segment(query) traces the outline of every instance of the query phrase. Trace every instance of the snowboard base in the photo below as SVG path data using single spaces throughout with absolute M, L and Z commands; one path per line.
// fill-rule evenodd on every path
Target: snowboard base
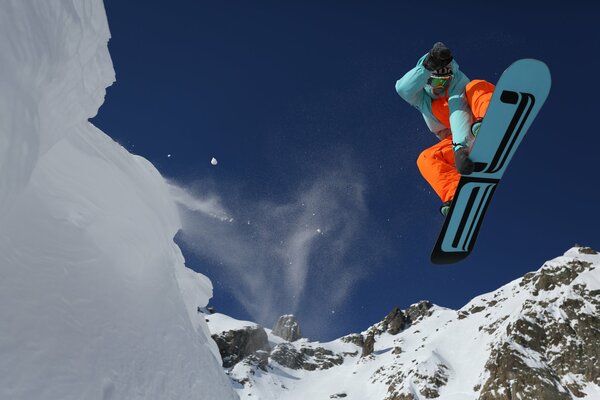
M 473 249 L 485 215 L 497 186 L 516 150 L 547 97 L 551 84 L 550 72 L 543 62 L 532 59 L 523 59 L 515 62 L 503 73 L 497 84 L 482 124 L 469 156 L 474 163 L 474 170 L 472 174 L 461 177 L 450 209 L 431 255 L 431 262 L 435 264 L 449 264 L 457 262 L 467 257 Z

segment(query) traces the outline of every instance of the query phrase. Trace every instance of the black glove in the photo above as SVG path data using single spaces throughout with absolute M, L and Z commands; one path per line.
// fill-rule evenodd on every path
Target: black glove
M 453 59 L 453 57 L 450 49 L 441 42 L 436 42 L 426 57 L 423 62 L 424 67 L 429 70 L 434 71 L 447 66 Z
M 461 175 L 467 175 L 471 174 L 474 170 L 474 164 L 472 160 L 468 158 L 468 150 L 463 147 L 457 149 L 454 153 L 455 155 L 455 159 L 456 167 L 458 171 Z

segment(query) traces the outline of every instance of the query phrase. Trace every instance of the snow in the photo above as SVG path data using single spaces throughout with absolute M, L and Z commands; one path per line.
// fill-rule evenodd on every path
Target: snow
M 506 342 L 523 355 L 526 365 L 542 368 L 544 362 L 539 355 L 511 340 L 505 327 L 522 317 L 525 305 L 532 297 L 532 287 L 517 279 L 494 292 L 479 296 L 457 311 L 434 306 L 430 315 L 397 335 L 377 334 L 373 354 L 363 358 L 360 347 L 340 339 L 325 344 L 302 339 L 289 344 L 296 349 L 320 347 L 344 356 L 342 365 L 317 371 L 293 370 L 271 362 L 267 371 L 241 362 L 225 374 L 212 334 L 258 326 L 254 322 L 237 320 L 226 315 L 199 313 L 213 295 L 210 279 L 185 267 L 185 259 L 173 240 L 181 225 L 174 201 L 223 221 L 233 222 L 216 198 L 197 202 L 181 189 L 166 182 L 150 162 L 130 153 L 88 122 L 98 111 L 115 76 L 107 46 L 110 34 L 102 0 L 23 1 L 3 0 L 0 7 L 0 175 L 0 399 L 219 399 L 257 398 L 263 400 L 290 400 L 315 398 L 386 399 L 390 383 L 395 381 L 397 393 L 410 393 L 421 400 L 423 387 L 434 388 L 426 378 L 438 374 L 448 382 L 439 389 L 439 398 L 451 400 L 477 399 L 476 387 L 485 382 L 485 365 L 495 345 Z M 572 287 L 584 284 L 587 290 L 600 290 L 600 255 L 584 254 L 575 248 L 541 267 L 548 271 L 575 259 L 593 263 L 597 268 L 584 271 L 566 288 L 561 286 L 534 294 L 537 302 L 553 303 L 545 310 L 533 307 L 530 318 L 541 318 L 544 311 L 555 320 L 568 320 L 557 305 L 578 296 Z M 587 382 L 582 389 L 588 398 L 600 398 L 600 387 Z M 272 347 L 286 342 L 265 329 Z M 596 306 L 585 302 L 579 312 L 596 313 Z M 565 375 L 565 382 L 583 382 L 580 375 Z
M 205 315 L 206 319 L 209 323 L 209 327 L 211 334 L 218 334 L 229 331 L 234 330 L 242 330 L 248 327 L 250 328 L 254 328 L 258 326 L 256 323 L 248 321 L 238 320 L 223 314 L 217 313 L 213 313 L 215 314 Z
M 103 4 L 100 0 L 67 0 L 51 2 L 0 1 L 0 121 L 0 366 L 0 399 L 197 399 L 200 392 L 207 399 L 237 399 L 221 367 L 220 357 L 203 318 L 195 310 L 206 305 L 213 292 L 209 279 L 186 268 L 182 254 L 172 239 L 181 226 L 169 186 L 147 159 L 134 156 L 88 122 L 104 101 L 105 91 L 115 78 L 107 46 L 110 34 Z
M 588 386 L 581 391 L 586 394 L 586 398 L 593 399 L 599 399 L 600 397 L 600 386 L 597 385 L 593 383 L 591 383 L 587 385 Z
M 316 348 L 320 347 L 344 356 L 344 364 L 324 370 L 295 370 L 284 367 L 271 360 L 266 371 L 243 362 L 228 371 L 240 398 L 257 398 L 263 400 L 294 400 L 314 398 L 377 399 L 390 398 L 389 385 L 395 383 L 396 394 L 412 394 L 416 400 L 423 400 L 427 398 L 422 392 L 424 388 L 437 389 L 442 400 L 474 400 L 480 397 L 479 390 L 489 377 L 485 367 L 493 349 L 505 343 L 522 356 L 524 364 L 532 368 L 547 368 L 546 362 L 540 354 L 517 343 L 507 332 L 507 326 L 526 317 L 523 312 L 532 313 L 533 318 L 544 318 L 545 312 L 559 321 L 569 320 L 560 311 L 559 305 L 566 299 L 576 297 L 573 286 L 583 284 L 590 290 L 597 290 L 600 274 L 600 268 L 596 267 L 581 273 L 571 284 L 546 291 L 535 291 L 532 283 L 525 283 L 522 278 L 513 281 L 493 292 L 476 297 L 458 311 L 434 306 L 429 311 L 433 313 L 396 335 L 385 333 L 375 336 L 374 353 L 367 357 L 361 357 L 362 349 L 341 339 L 326 343 L 312 342 L 306 339 L 286 344 L 298 350 L 303 347 Z M 584 260 L 600 267 L 600 255 L 585 255 L 572 248 L 565 255 L 549 261 L 539 270 L 547 273 L 550 268 L 564 265 L 574 260 Z M 247 321 L 239 321 L 219 314 L 215 319 L 209 316 L 211 331 L 224 331 L 254 325 Z M 600 391 L 597 385 L 587 383 L 581 375 L 566 374 L 562 379 L 564 383 L 579 383 L 589 399 L 600 398 Z M 438 388 L 427 379 L 434 376 L 447 380 L 446 384 Z M 586 303 L 580 312 L 594 312 Z M 538 303 L 548 302 L 548 307 L 530 302 L 533 298 Z M 548 350 L 557 352 L 565 351 L 557 346 Z M 267 330 L 270 342 L 276 338 Z M 364 339 L 370 330 L 361 332 Z

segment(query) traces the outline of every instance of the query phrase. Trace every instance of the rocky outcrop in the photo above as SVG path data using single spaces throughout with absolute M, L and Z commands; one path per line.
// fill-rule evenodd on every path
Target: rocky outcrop
M 489 375 L 481 390 L 480 400 L 509 400 L 517 397 L 524 400 L 545 399 L 565 400 L 584 396 L 583 390 L 586 382 L 600 384 L 600 327 L 600 317 L 593 311 L 600 310 L 600 290 L 588 290 L 585 284 L 572 284 L 582 272 L 594 270 L 592 263 L 575 259 L 556 265 L 546 265 L 538 272 L 527 274 L 518 286 L 531 292 L 531 299 L 524 303 L 517 319 L 506 326 L 506 336 L 492 351 L 485 368 Z M 583 248 L 582 254 L 594 254 L 590 248 Z
M 300 326 L 298 321 L 294 315 L 285 315 L 280 317 L 273 328 L 272 333 L 273 334 L 289 342 L 293 342 L 301 338 L 301 333 Z
M 407 322 L 411 324 L 415 324 L 419 322 L 423 319 L 430 316 L 432 313 L 431 308 L 432 310 L 433 304 L 428 301 L 421 301 L 417 303 L 410 306 L 405 312 Z
M 268 355 L 271 350 L 265 330 L 259 326 L 254 327 L 248 327 L 238 330 L 232 330 L 216 335 L 212 335 L 213 340 L 216 342 L 223 361 L 223 367 L 230 368 L 244 359 L 248 359 L 257 363 L 261 367 L 266 367 L 268 360 Z
M 406 318 L 402 311 L 396 306 L 385 318 L 382 325 L 383 330 L 392 335 L 396 335 L 404 329 L 407 324 Z
M 394 307 L 394 309 L 380 322 L 369 329 L 369 334 L 378 335 L 384 333 L 388 333 L 392 335 L 396 335 L 408 327 L 410 323 L 404 313 L 398 307 Z
M 578 248 L 579 253 L 582 254 L 593 255 L 597 255 L 598 253 L 597 251 L 589 247 L 581 246 L 576 244 L 575 247 Z
M 569 285 L 574 279 L 578 277 L 580 273 L 590 267 L 591 263 L 580 260 L 573 260 L 566 263 L 566 265 L 556 266 L 548 266 L 535 273 L 526 274 L 520 284 L 523 287 L 532 284 L 535 289 L 532 292 L 536 297 L 540 291 L 550 291 L 560 286 Z
M 534 400 L 541 399 L 568 400 L 572 398 L 565 389 L 560 385 L 558 377 L 549 369 L 531 367 L 526 361 L 526 357 L 508 343 L 505 342 L 492 351 L 490 358 L 486 365 L 486 369 L 490 374 L 482 389 L 479 400 L 511 400 L 517 398 L 525 400 L 529 399 Z
M 341 338 L 342 341 L 346 343 L 351 343 L 361 348 L 365 345 L 365 341 L 364 337 L 360 334 L 351 334 Z
M 388 395 L 384 400 L 416 400 L 414 392 L 418 392 L 423 398 L 430 399 L 438 398 L 440 395 L 440 391 L 447 383 L 449 378 L 448 371 L 448 367 L 433 357 L 431 359 L 417 365 L 413 368 L 407 370 L 403 369 L 399 370 L 388 382 Z M 434 368 L 430 367 L 435 364 Z
M 334 353 L 322 347 L 315 348 L 304 346 L 297 348 L 292 343 L 283 343 L 276 346 L 271 354 L 271 359 L 281 365 L 288 368 L 297 370 L 302 369 L 309 371 L 322 370 L 328 369 L 342 364 L 344 360 L 342 356 Z
M 287 368 L 297 370 L 301 369 L 309 371 L 324 370 L 342 364 L 344 360 L 343 355 L 336 354 L 332 351 L 319 346 L 315 347 L 305 344 L 296 345 L 291 341 L 296 341 L 300 332 L 298 321 L 291 314 L 280 318 L 276 327 L 281 335 L 290 339 L 271 348 L 265 329 L 260 326 L 246 327 L 242 329 L 231 330 L 211 336 L 216 342 L 223 360 L 223 367 L 229 369 L 243 361 L 248 364 L 257 366 L 266 371 L 271 360 Z
M 375 341 L 375 337 L 373 332 L 372 332 L 367 335 L 367 337 L 364 342 L 362 353 L 362 357 L 366 357 L 370 355 L 374 352 Z
M 342 356 L 322 347 L 318 347 L 314 348 L 310 347 L 302 347 L 300 350 L 301 354 L 305 357 L 305 361 L 302 366 L 302 368 L 309 371 L 320 370 L 325 370 L 344 363 L 344 359 Z
M 297 370 L 302 368 L 304 362 L 304 358 L 302 354 L 296 350 L 296 348 L 290 343 L 283 343 L 277 345 L 273 350 L 271 354 L 271 360 L 276 362 L 282 366 L 292 369 Z

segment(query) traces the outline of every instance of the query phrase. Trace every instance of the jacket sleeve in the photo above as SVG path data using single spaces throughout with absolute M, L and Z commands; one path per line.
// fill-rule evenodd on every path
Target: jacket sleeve
M 437 136 L 440 140 L 450 135 L 450 133 L 444 132 L 450 130 L 446 127 L 436 119 L 427 115 L 427 113 L 421 113 L 429 130 Z
M 470 129 L 472 121 L 472 114 L 465 95 L 466 86 L 469 82 L 468 78 L 463 72 L 459 70 L 458 65 L 453 61 L 454 78 L 449 93 L 448 105 L 450 114 L 450 127 L 452 132 L 454 147 L 455 150 L 461 147 L 468 147 L 468 139 L 471 134 Z
M 423 96 L 425 95 L 423 89 L 427 83 L 427 81 L 431 75 L 431 71 L 427 70 L 423 65 L 423 59 L 427 56 L 425 55 L 420 59 L 415 67 L 410 70 L 401 78 L 397 81 L 395 87 L 398 94 L 406 101 L 413 106 L 422 111 Z

